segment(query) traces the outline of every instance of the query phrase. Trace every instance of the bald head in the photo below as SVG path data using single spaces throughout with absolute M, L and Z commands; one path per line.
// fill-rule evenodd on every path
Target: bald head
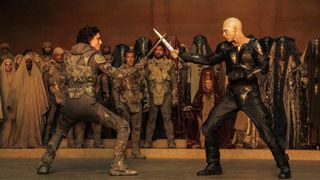
M 58 63 L 62 63 L 63 62 L 64 50 L 60 47 L 56 47 L 53 52 L 53 59 Z
M 238 29 L 242 29 L 242 24 L 240 20 L 236 18 L 232 17 L 231 17 L 227 19 L 226 19 L 223 24 L 223 27 L 229 27 Z
M 240 20 L 236 18 L 232 17 L 231 17 L 227 19 L 223 22 L 223 36 L 226 40 L 230 42 L 235 40 L 236 36 L 242 34 L 242 24 Z
M 56 47 L 53 52 L 53 55 L 62 54 L 64 53 L 64 50 L 60 47 Z

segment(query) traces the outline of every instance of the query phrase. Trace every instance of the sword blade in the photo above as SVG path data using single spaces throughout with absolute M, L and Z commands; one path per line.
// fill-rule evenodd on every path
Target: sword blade
M 167 34 L 165 32 L 164 35 L 161 36 L 160 34 L 160 38 L 151 49 L 147 55 L 146 57 L 150 56 L 155 49 L 160 43 L 162 40 Z
M 162 40 L 162 41 L 164 44 L 169 50 L 169 51 L 173 51 L 174 49 L 167 41 L 164 37 Z M 154 27 L 153 29 L 154 31 L 159 38 L 161 37 L 161 35 Z

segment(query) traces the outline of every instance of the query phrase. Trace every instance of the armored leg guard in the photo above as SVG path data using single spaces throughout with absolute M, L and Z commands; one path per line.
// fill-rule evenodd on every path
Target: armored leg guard
M 48 174 L 54 159 L 56 155 L 56 151 L 57 151 L 62 140 L 64 136 L 62 132 L 61 131 L 57 131 L 54 135 L 49 142 L 47 146 L 46 151 L 43 156 L 37 169 L 37 174 L 39 175 Z

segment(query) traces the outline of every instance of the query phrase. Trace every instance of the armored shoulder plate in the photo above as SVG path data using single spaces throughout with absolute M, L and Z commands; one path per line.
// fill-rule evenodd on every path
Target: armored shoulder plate
M 258 51 L 258 54 L 264 54 L 261 46 L 258 40 L 256 39 L 254 39 L 252 43 L 252 47 L 254 48 L 257 53 Z
M 224 42 L 219 43 L 216 48 L 216 52 L 220 52 L 225 53 L 230 49 L 233 47 L 231 43 L 227 41 L 222 41 Z
M 97 64 L 101 64 L 106 63 L 106 61 L 104 57 L 100 54 L 95 54 L 93 57 L 95 61 Z
M 81 58 L 83 59 L 86 66 L 87 66 L 90 59 L 98 55 L 100 55 L 98 51 L 92 49 L 92 50 L 87 51 L 84 53 L 83 54 Z

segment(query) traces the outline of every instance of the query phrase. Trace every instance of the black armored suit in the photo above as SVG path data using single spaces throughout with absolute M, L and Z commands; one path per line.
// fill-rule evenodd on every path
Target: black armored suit
M 210 171 L 216 171 L 212 174 L 221 174 L 222 172 L 219 161 L 220 157 L 219 148 L 219 141 L 215 134 L 216 130 L 224 120 L 241 110 L 244 112 L 251 118 L 260 134 L 263 139 L 272 152 L 279 168 L 289 170 L 288 158 L 283 147 L 280 144 L 278 139 L 273 135 L 272 128 L 272 121 L 269 110 L 264 105 L 261 100 L 259 90 L 257 77 L 255 75 L 256 72 L 266 72 L 268 64 L 265 56 L 264 56 L 260 45 L 256 39 L 252 37 L 248 42 L 239 47 L 230 42 L 224 42 L 219 44 L 215 52 L 208 56 L 202 56 L 185 53 L 180 53 L 179 56 L 186 61 L 207 65 L 214 65 L 225 61 L 226 65 L 229 84 L 226 95 L 223 97 L 222 101 L 211 110 L 207 119 L 202 127 L 205 138 L 206 157 L 208 165 L 204 171 L 198 172 L 198 175 L 209 175 Z

